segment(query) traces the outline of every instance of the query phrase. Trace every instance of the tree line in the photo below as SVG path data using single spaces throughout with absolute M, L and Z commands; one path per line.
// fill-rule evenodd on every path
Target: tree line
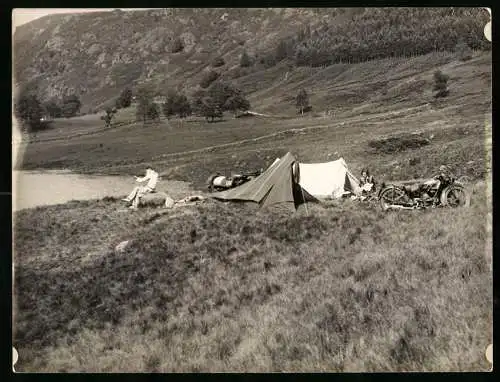
M 159 119 L 161 112 L 168 120 L 175 115 L 182 119 L 194 114 L 205 118 L 208 122 L 212 122 L 223 117 L 223 112 L 227 111 L 233 113 L 236 118 L 239 112 L 250 110 L 250 103 L 241 90 L 228 82 L 220 81 L 215 81 L 205 89 L 202 88 L 196 91 L 189 97 L 182 92 L 173 89 L 169 89 L 164 97 L 164 102 L 155 102 L 155 94 L 150 86 L 142 86 L 137 89 L 135 97 L 136 105 L 136 120 L 144 122 L 151 120 L 153 121 Z
M 76 116 L 80 111 L 82 104 L 78 96 L 74 94 L 67 95 L 61 98 L 53 98 L 45 102 L 40 101 L 36 89 L 32 89 L 22 88 L 16 98 L 14 105 L 14 114 L 21 123 L 24 130 L 33 131 L 46 127 L 47 121 L 56 118 L 68 118 Z

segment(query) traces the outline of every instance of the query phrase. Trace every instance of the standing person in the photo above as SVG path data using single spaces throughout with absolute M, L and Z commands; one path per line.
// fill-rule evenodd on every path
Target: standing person
M 146 173 L 144 177 L 139 177 L 135 176 L 136 182 L 140 183 L 148 181 L 147 186 L 136 186 L 128 196 L 122 200 L 128 203 L 132 203 L 130 208 L 137 209 L 139 204 L 140 200 L 145 194 L 154 192 L 155 190 L 158 178 L 158 173 L 153 170 L 152 168 L 148 167 Z

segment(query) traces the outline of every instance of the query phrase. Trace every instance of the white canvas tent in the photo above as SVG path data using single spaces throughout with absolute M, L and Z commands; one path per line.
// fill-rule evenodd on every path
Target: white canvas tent
M 359 180 L 350 172 L 344 159 L 341 158 L 335 161 L 320 163 L 299 163 L 300 179 L 299 184 L 308 192 L 312 195 L 318 198 L 322 198 L 329 197 L 338 198 L 347 192 L 357 193 L 359 190 Z
M 317 198 L 326 198 L 328 197 L 339 198 L 346 193 L 356 193 L 360 192 L 359 181 L 349 170 L 345 161 L 343 158 L 339 158 L 338 160 L 320 163 L 299 163 L 299 183 L 301 187 L 311 195 Z M 279 159 L 276 159 L 270 167 L 275 166 Z

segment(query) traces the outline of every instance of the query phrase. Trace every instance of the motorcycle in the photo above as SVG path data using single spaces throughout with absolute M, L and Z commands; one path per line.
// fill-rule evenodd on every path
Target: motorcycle
M 423 183 L 403 184 L 400 185 L 396 184 L 383 185 L 379 191 L 378 198 L 380 205 L 383 210 L 394 209 L 419 209 L 441 207 L 452 207 L 469 206 L 470 202 L 470 196 L 464 185 L 456 180 L 453 176 L 440 174 Z
M 209 192 L 215 192 L 222 191 L 234 188 L 246 183 L 251 180 L 260 175 L 262 171 L 256 171 L 248 173 L 240 174 L 234 174 L 230 177 L 227 177 L 219 173 L 217 173 L 211 176 L 208 181 L 208 188 Z

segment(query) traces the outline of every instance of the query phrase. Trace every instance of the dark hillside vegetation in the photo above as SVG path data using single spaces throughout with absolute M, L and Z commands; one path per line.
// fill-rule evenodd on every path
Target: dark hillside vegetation
M 354 63 L 378 58 L 420 55 L 441 50 L 454 51 L 459 42 L 473 49 L 491 50 L 491 44 L 484 37 L 483 28 L 490 18 L 485 9 L 455 8 L 372 8 L 353 16 L 349 21 L 339 24 L 329 24 L 325 23 L 317 30 L 311 33 L 305 34 L 298 38 L 294 53 L 295 62 L 299 65 L 319 66 L 342 62 Z

